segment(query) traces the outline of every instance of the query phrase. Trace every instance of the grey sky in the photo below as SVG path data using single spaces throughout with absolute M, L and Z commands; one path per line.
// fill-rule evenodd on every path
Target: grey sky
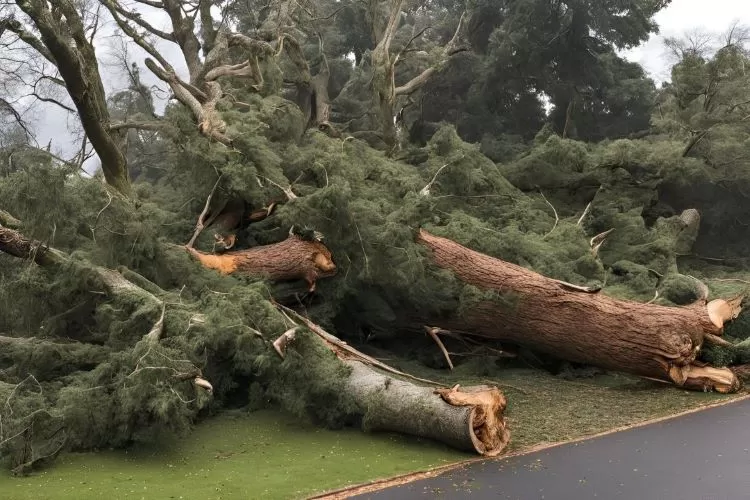
M 738 21 L 742 24 L 750 24 L 750 0 L 673 0 L 671 4 L 654 17 L 660 28 L 660 35 L 652 35 L 648 41 L 640 46 L 624 53 L 625 58 L 640 63 L 658 84 L 670 78 L 669 70 L 670 64 L 663 43 L 665 37 L 679 37 L 685 33 L 697 29 L 719 34 L 725 31 L 733 22 Z
M 660 27 L 660 34 L 652 36 L 647 42 L 636 48 L 623 52 L 627 59 L 640 63 L 657 83 L 668 80 L 670 64 L 663 42 L 665 37 L 678 37 L 691 30 L 698 29 L 719 34 L 726 30 L 733 22 L 738 21 L 743 24 L 750 24 L 750 0 L 673 0 L 669 6 L 656 15 L 656 20 Z M 38 142 L 45 145 L 51 140 L 54 148 L 66 157 L 71 157 L 80 146 L 69 133 L 74 121 L 58 108 L 45 106 L 38 108 L 32 116 Z M 102 72 L 105 85 L 108 90 L 120 88 L 124 81 L 122 72 L 109 65 L 103 65 Z M 184 72 L 184 64 L 176 47 L 164 41 L 159 47 L 164 55 L 175 65 L 178 72 Z M 143 65 L 145 54 L 140 48 L 134 46 L 131 56 L 142 68 L 141 75 L 147 84 L 159 82 Z M 158 27 L 168 29 L 168 21 L 165 17 L 159 18 L 144 12 L 146 18 Z M 110 50 L 107 43 L 96 48 L 99 53 L 106 54 Z M 96 167 L 98 159 L 86 166 L 91 171 Z

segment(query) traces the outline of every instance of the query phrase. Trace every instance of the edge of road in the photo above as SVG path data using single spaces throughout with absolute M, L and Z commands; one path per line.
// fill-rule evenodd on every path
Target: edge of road
M 750 399 L 750 394 L 745 394 L 726 400 L 708 404 L 673 414 L 619 427 L 598 433 L 588 435 L 565 441 L 540 443 L 536 445 L 492 458 L 476 457 L 435 467 L 427 470 L 408 473 L 356 485 L 343 487 L 306 497 L 309 500 L 338 500 L 361 494 L 378 490 L 440 475 L 448 471 L 457 469 L 476 462 L 495 461 L 528 454 L 568 444 L 582 442 L 631 429 L 642 427 L 682 417 L 691 414 L 739 402 Z

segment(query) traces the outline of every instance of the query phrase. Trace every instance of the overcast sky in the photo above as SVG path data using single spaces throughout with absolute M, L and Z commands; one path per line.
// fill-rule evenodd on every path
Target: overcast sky
M 673 0 L 669 6 L 657 14 L 655 18 L 660 27 L 660 35 L 652 35 L 648 41 L 640 46 L 622 53 L 627 59 L 641 64 L 658 85 L 669 78 L 670 63 L 663 42 L 665 37 L 678 37 L 689 31 L 696 29 L 719 33 L 723 32 L 735 21 L 745 24 L 750 24 L 750 0 Z M 72 157 L 80 145 L 73 141 L 68 133 L 71 120 L 58 108 L 49 109 L 46 105 L 43 110 L 38 110 L 33 118 L 38 142 L 45 145 L 51 140 L 54 148 L 66 157 Z M 112 67 L 101 68 L 107 90 L 122 86 L 121 74 Z M 134 58 L 142 68 L 141 75 L 151 83 L 157 81 L 143 66 L 143 52 L 133 53 Z M 165 56 L 172 54 L 178 56 L 180 51 L 170 47 L 163 47 Z M 181 60 L 175 67 L 179 70 L 183 69 L 184 65 Z M 96 167 L 98 161 L 86 166 L 90 170 Z M 166 19 L 161 27 L 159 22 L 153 23 L 160 27 L 167 28 Z M 98 48 L 98 52 L 107 48 Z M 166 57 L 172 61 L 177 59 Z
M 742 24 L 750 24 L 750 0 L 672 0 L 671 4 L 654 17 L 660 28 L 660 35 L 652 35 L 648 41 L 637 48 L 624 52 L 624 56 L 628 59 L 641 64 L 657 84 L 670 78 L 670 65 L 663 43 L 664 37 L 679 37 L 685 33 L 696 29 L 719 33 L 724 32 L 733 22 L 738 21 Z

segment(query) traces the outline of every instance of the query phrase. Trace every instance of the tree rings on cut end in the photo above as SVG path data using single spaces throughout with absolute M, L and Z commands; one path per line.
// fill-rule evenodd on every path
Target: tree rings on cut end
M 455 406 L 470 406 L 470 435 L 476 451 L 481 455 L 491 457 L 499 455 L 506 447 L 510 437 L 503 414 L 507 404 L 505 397 L 498 388 L 484 385 L 461 388 L 457 385 L 452 388 L 434 390 L 449 404 Z

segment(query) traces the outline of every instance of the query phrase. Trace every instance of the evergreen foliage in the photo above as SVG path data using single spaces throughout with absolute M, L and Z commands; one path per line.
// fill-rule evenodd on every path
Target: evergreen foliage
M 20 473 L 62 449 L 92 449 L 150 439 L 157 432 L 185 433 L 196 420 L 228 406 L 262 407 L 272 403 L 335 428 L 357 419 L 356 410 L 342 394 L 347 369 L 316 336 L 302 329 L 282 361 L 269 344 L 293 325 L 270 301 L 295 298 L 314 321 L 354 344 L 387 348 L 402 358 L 426 358 L 419 350 L 436 349 L 416 326 L 422 318 L 460 315 L 489 295 L 434 267 L 414 236 L 421 227 L 479 251 L 576 285 L 602 287 L 601 293 L 641 301 L 672 305 L 689 303 L 699 296 L 694 275 L 710 274 L 703 256 L 726 259 L 723 274 L 742 273 L 731 261 L 746 255 L 750 148 L 745 50 L 730 44 L 709 57 L 687 52 L 674 67 L 672 82 L 657 94 L 641 68 L 621 59 L 613 49 L 634 46 L 656 30 L 651 16 L 668 2 L 653 0 L 556 2 L 522 1 L 478 2 L 468 16 L 470 51 L 452 57 L 402 106 L 407 138 L 399 149 L 382 151 L 366 136 L 373 70 L 369 56 L 380 26 L 362 4 L 345 2 L 333 22 L 322 25 L 312 13 L 300 14 L 315 28 L 296 34 L 313 76 L 328 64 L 332 122 L 345 123 L 338 136 L 312 127 L 296 92 L 303 88 L 289 54 L 262 61 L 263 85 L 256 92 L 240 79 L 227 79 L 217 106 L 232 142 L 228 148 L 199 134 L 193 115 L 181 104 L 167 105 L 160 132 L 127 131 L 127 159 L 135 194 L 126 200 L 101 181 L 80 176 L 77 167 L 18 137 L 0 143 L 0 207 L 22 221 L 22 233 L 70 255 L 63 266 L 50 270 L 0 253 L 0 398 L 0 456 Z M 201 267 L 183 249 L 212 191 L 211 211 L 237 200 L 255 210 L 280 202 L 267 219 L 240 228 L 236 249 L 276 243 L 286 238 L 291 228 L 321 232 L 337 266 L 337 276 L 320 281 L 313 296 L 303 296 L 299 283 L 270 283 L 258 277 L 227 277 Z M 460 7 L 447 2 L 432 6 L 409 6 L 393 41 L 398 53 L 428 23 L 433 28 L 413 40 L 395 77 L 400 85 L 430 68 L 457 25 Z M 130 73 L 128 88 L 109 97 L 110 115 L 117 120 L 154 115 L 154 104 L 137 73 Z M 244 33 L 253 33 L 269 16 L 253 2 L 231 2 L 228 13 Z M 750 360 L 749 347 L 705 349 L 704 358 L 718 365 Z M 114 269 L 132 286 L 110 295 L 96 266 Z M 702 214 L 699 233 L 688 229 L 678 216 L 690 207 Z M 744 314 L 727 334 L 740 340 L 750 334 Z M 212 252 L 214 228 L 208 227 L 197 241 L 197 248 Z M 605 243 L 594 256 L 590 239 L 612 229 Z M 191 382 L 198 374 L 214 385 L 210 396 Z M 510 293 L 491 297 L 513 308 L 518 298 Z M 147 336 L 164 315 L 160 342 Z M 555 109 L 546 117 L 541 94 L 550 96 Z M 339 2 L 320 2 L 320 12 L 334 12 Z M 738 292 L 741 288 L 712 285 L 712 292 Z

